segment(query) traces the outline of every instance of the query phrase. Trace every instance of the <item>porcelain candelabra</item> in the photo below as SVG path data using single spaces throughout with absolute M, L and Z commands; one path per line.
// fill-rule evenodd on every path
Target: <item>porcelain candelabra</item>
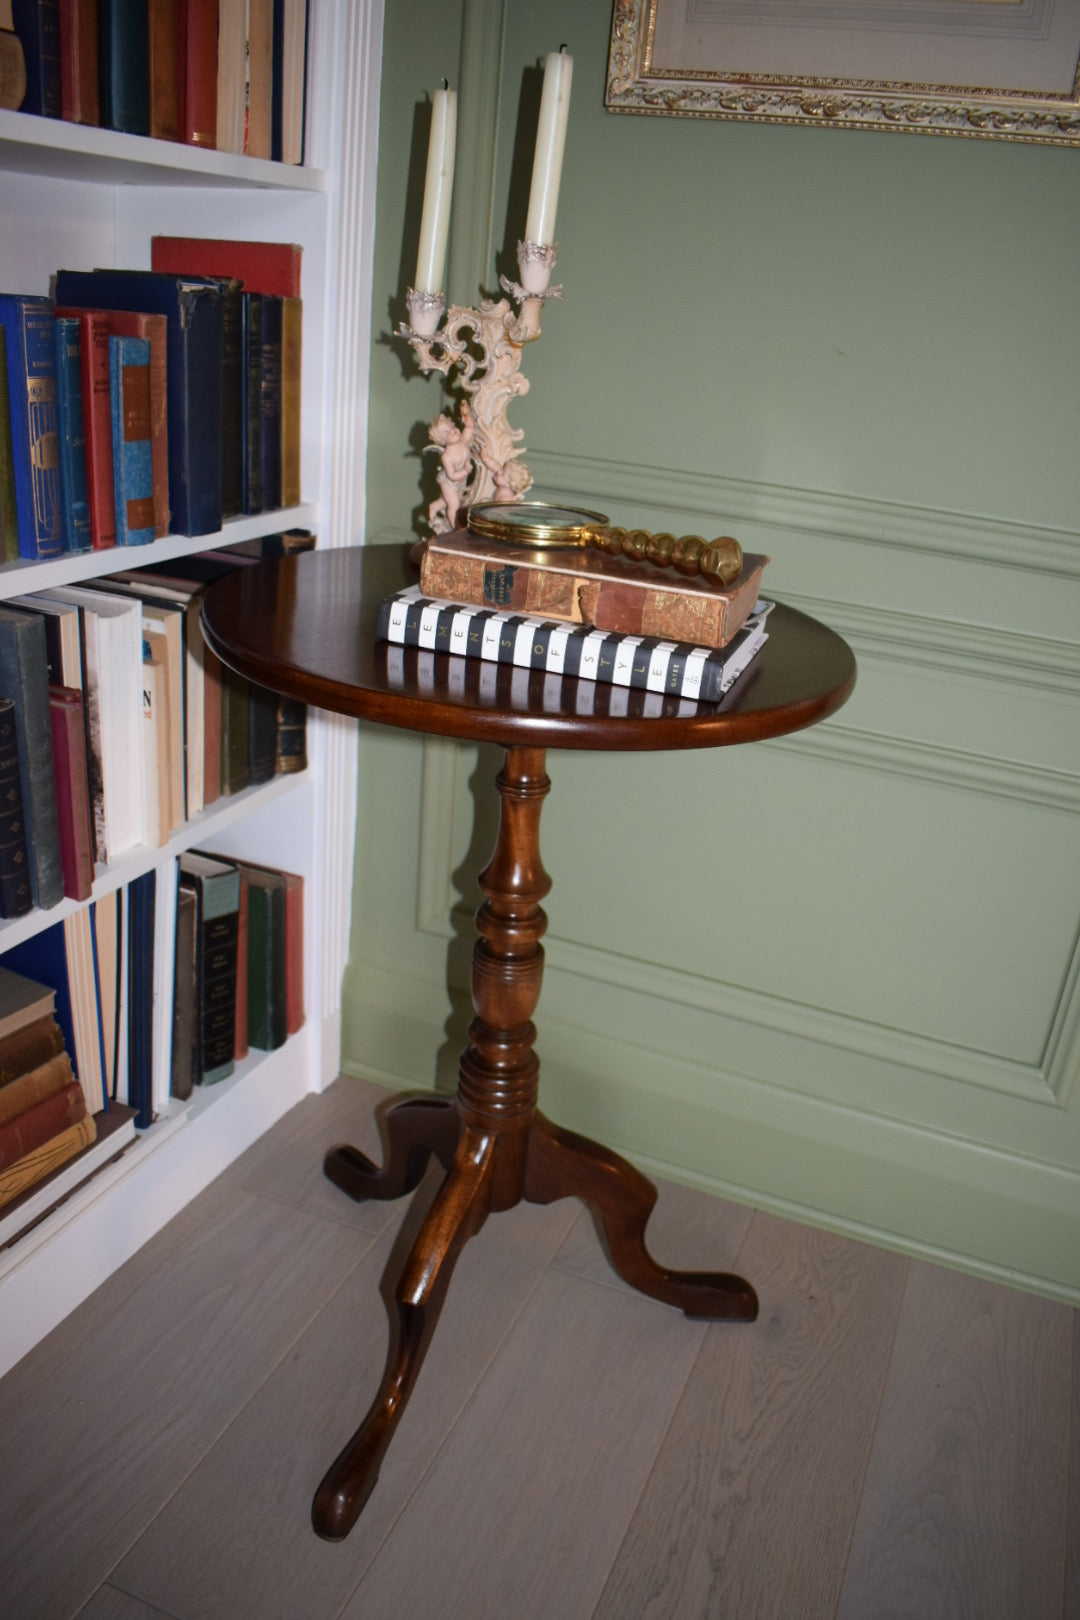
M 460 372 L 459 420 L 443 412 L 430 423 L 427 450 L 436 450 L 441 457 L 438 475 L 439 495 L 428 507 L 427 522 L 432 534 L 451 532 L 472 504 L 519 501 L 533 481 L 521 458 L 523 430 L 509 426 L 506 411 L 513 399 L 528 392 L 529 384 L 521 369 L 523 346 L 540 336 L 540 307 L 544 300 L 562 296 L 562 288 L 547 285 L 556 261 L 556 248 L 525 241 L 518 244 L 519 283 L 499 277 L 507 299 L 481 301 L 478 309 L 452 305 L 447 312 L 443 294 L 409 290 L 406 299 L 410 324 L 400 326 L 397 333 L 412 345 L 423 373 L 438 371 L 447 377 L 456 366 Z

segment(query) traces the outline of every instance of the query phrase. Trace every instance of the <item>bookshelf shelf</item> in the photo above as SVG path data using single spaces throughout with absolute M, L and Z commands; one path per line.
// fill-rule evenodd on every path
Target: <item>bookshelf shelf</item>
M 0 110 L 0 165 L 5 171 L 54 180 L 73 180 L 113 185 L 222 187 L 293 192 L 324 192 L 327 188 L 327 173 L 310 167 L 278 163 L 50 119 L 16 111 Z
M 31 591 L 91 581 L 119 571 L 159 563 L 297 527 L 313 527 L 318 509 L 311 503 L 261 514 L 229 520 L 223 529 L 213 534 L 194 537 L 173 533 L 147 545 L 86 552 L 38 562 L 21 559 L 0 565 L 0 600 Z
M 189 821 L 161 849 L 142 845 L 95 874 L 94 901 L 156 870 L 153 1124 L 14 1243 L 0 1248 L 0 1376 L 293 1106 L 338 1076 L 340 1050 L 340 988 L 348 950 L 356 760 L 355 727 L 312 714 L 308 728 L 308 768 L 222 799 Z M 168 536 L 144 546 L 0 565 L 0 600 L 178 559 L 297 527 L 314 531 L 320 547 L 350 544 L 362 538 L 374 192 L 382 7 L 378 0 L 310 0 L 305 167 L 272 163 L 0 109 L 0 173 L 4 190 L 4 291 L 46 295 L 57 269 L 148 268 L 153 234 L 294 242 L 303 253 L 303 323 L 301 480 L 307 500 L 297 506 L 228 521 L 217 534 Z M 179 1104 L 168 1098 L 174 928 L 177 855 L 196 846 L 297 873 L 304 878 L 304 1026 L 276 1052 L 252 1052 L 232 1077 Z M 80 909 L 80 902 L 67 901 L 0 925 L 0 954 Z

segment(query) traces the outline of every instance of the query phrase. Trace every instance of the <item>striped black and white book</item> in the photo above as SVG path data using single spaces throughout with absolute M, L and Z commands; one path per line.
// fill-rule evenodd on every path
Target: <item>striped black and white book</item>
M 733 639 L 723 649 L 709 649 L 657 638 L 602 631 L 515 613 L 451 603 L 425 596 L 417 585 L 389 595 L 380 605 L 375 636 L 392 643 L 539 670 L 554 674 L 705 701 L 719 701 L 767 641 L 766 619 L 774 604 L 761 598 Z

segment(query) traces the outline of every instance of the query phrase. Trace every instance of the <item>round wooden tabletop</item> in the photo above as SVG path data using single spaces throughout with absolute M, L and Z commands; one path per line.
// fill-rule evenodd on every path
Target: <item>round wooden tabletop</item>
M 231 668 L 258 683 L 326 710 L 414 731 L 500 744 L 605 750 L 644 750 L 718 746 L 778 736 L 809 726 L 835 712 L 849 696 L 857 675 L 853 654 L 838 634 L 798 611 L 778 604 L 768 619 L 769 641 L 719 704 L 696 703 L 650 693 L 392 645 L 374 638 L 377 607 L 388 593 L 418 580 L 406 548 L 394 545 L 305 552 L 237 569 L 208 589 L 202 610 L 208 646 Z

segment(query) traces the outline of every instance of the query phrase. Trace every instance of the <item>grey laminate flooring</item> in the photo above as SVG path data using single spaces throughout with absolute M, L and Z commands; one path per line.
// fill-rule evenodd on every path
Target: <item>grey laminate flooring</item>
M 496 1215 L 463 1253 L 421 1378 L 367 1509 L 347 1541 L 327 1545 L 308 1528 L 312 1489 L 361 1416 L 380 1374 L 388 1329 L 382 1289 L 405 1205 L 352 1204 L 321 1177 L 322 1151 L 344 1137 L 376 1152 L 372 1088 L 349 1079 L 301 1104 L 0 1382 L 0 1614 L 7 1620 L 146 1620 L 150 1617 L 309 1620 L 564 1620 L 693 1617 L 870 1620 L 1053 1620 L 1080 1615 L 1080 1332 L 1068 1307 L 667 1185 L 649 1230 L 653 1249 L 668 1265 L 740 1269 L 757 1284 L 763 1310 L 753 1326 L 696 1323 L 627 1289 L 609 1272 L 589 1220 L 575 1200 Z

